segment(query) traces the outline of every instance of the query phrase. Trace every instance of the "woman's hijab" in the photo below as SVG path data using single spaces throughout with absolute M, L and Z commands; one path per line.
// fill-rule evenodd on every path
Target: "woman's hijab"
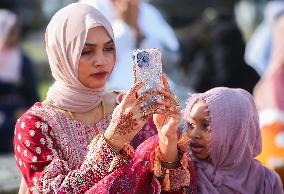
M 96 9 L 88 5 L 80 3 L 73 3 L 59 10 L 53 17 L 47 27 L 46 34 L 46 49 L 50 66 L 55 82 L 49 89 L 47 96 L 47 100 L 56 107 L 74 112 L 86 112 L 96 107 L 102 100 L 104 93 L 104 87 L 93 89 L 86 87 L 78 80 L 78 65 L 82 50 L 86 40 L 87 34 L 89 29 L 100 26 L 104 27 L 112 39 L 114 38 L 112 27 L 106 18 Z

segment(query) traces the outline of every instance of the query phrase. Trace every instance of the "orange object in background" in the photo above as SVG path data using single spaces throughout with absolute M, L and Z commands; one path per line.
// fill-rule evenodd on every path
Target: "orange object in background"
M 262 144 L 262 152 L 257 158 L 261 163 L 269 168 L 274 170 L 279 174 L 281 178 L 283 183 L 284 183 L 284 124 L 280 122 L 276 121 L 272 123 L 264 125 L 261 129 L 263 143 Z

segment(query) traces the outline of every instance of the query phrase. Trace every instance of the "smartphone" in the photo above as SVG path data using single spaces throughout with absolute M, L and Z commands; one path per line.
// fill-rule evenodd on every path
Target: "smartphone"
M 145 84 L 144 85 L 138 92 L 138 96 L 139 96 L 145 92 L 154 88 L 161 86 L 162 80 L 162 68 L 161 53 L 159 49 L 155 48 L 149 48 L 147 49 L 138 49 L 133 51 L 133 57 L 132 55 L 134 67 L 133 69 L 134 71 L 135 82 L 141 81 Z M 162 96 L 158 95 L 153 98 L 155 99 L 162 98 L 160 97 Z

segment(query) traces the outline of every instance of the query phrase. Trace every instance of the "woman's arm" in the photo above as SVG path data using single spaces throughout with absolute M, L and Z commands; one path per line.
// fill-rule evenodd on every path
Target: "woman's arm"
M 83 193 L 104 177 L 120 166 L 128 163 L 127 157 L 117 154 L 106 142 L 102 136 L 98 136 L 92 143 L 90 146 L 89 151 L 81 165 L 74 167 L 69 166 L 68 162 L 63 157 L 61 152 L 58 148 L 56 142 L 51 138 L 50 133 L 53 133 L 51 126 L 46 124 L 41 118 L 29 114 L 25 114 L 18 121 L 16 125 L 14 142 L 15 150 L 15 156 L 17 164 L 22 173 L 30 192 L 39 193 Z

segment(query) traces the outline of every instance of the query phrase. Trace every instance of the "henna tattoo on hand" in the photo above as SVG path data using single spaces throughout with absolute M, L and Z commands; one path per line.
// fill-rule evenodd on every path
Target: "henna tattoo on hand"
M 114 121 L 116 124 L 115 128 L 114 133 L 118 133 L 120 135 L 125 135 L 131 133 L 131 131 L 135 130 L 136 126 L 138 126 L 138 123 L 136 119 L 134 117 L 133 119 L 133 114 L 134 113 L 130 112 L 126 114 L 120 114 L 120 116 Z
M 137 92 L 142 85 L 142 82 L 137 82 L 139 83 L 136 83 L 134 87 L 130 89 L 129 94 L 132 95 Z
M 150 90 L 152 91 L 149 91 L 137 98 L 136 105 L 139 105 L 143 103 L 148 103 L 146 101 L 157 92 L 154 90 Z

